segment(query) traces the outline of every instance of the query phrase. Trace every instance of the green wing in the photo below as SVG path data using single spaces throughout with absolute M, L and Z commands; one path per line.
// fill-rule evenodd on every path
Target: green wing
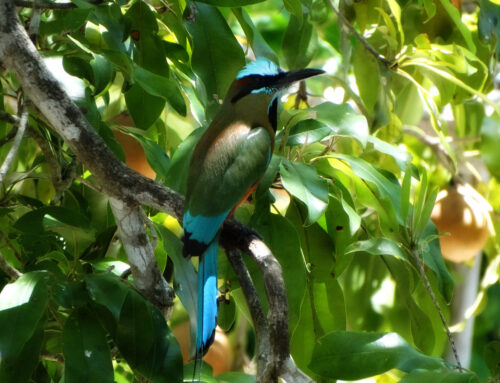
M 203 143 L 210 150 L 203 150 L 191 164 L 192 167 L 197 167 L 188 181 L 187 208 L 192 216 L 201 215 L 206 217 L 215 216 L 228 212 L 243 198 L 246 193 L 263 175 L 269 163 L 272 153 L 272 141 L 267 129 L 260 127 L 249 129 L 237 129 L 240 133 L 236 135 L 225 135 L 222 140 L 220 136 L 214 137 L 212 141 Z

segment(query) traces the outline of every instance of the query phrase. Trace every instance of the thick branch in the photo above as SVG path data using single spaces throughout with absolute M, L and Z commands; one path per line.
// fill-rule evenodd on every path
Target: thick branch
M 262 376 L 265 370 L 266 365 L 269 360 L 270 342 L 269 327 L 264 313 L 262 307 L 261 302 L 250 275 L 244 263 L 239 250 L 233 249 L 227 249 L 226 253 L 229 261 L 237 276 L 248 305 L 256 335 L 257 347 L 257 377 Z
M 226 248 L 237 248 L 249 254 L 256 263 L 264 279 L 266 294 L 269 303 L 268 320 L 271 350 L 270 357 L 265 370 L 261 378 L 260 382 L 272 382 L 276 381 L 281 372 L 285 362 L 289 357 L 288 300 L 284 281 L 280 264 L 274 257 L 269 249 L 255 232 L 233 219 L 226 222 L 221 237 L 221 244 Z
M 111 198 L 110 203 L 117 225 L 121 240 L 126 251 L 136 286 L 141 291 L 147 293 L 146 297 L 157 306 L 167 311 L 167 316 L 173 307 L 174 291 L 166 282 L 163 278 L 157 266 L 156 260 L 154 256 L 154 250 L 148 238 L 143 217 L 144 213 L 140 207 L 130 207 L 123 202 L 117 199 Z
M 289 358 L 289 338 L 288 315 L 288 300 L 281 268 L 279 264 L 263 241 L 258 238 L 254 238 L 248 245 L 249 254 L 257 264 L 264 278 L 266 293 L 269 304 L 268 320 L 270 331 L 271 355 L 271 359 L 267 366 L 263 378 L 261 382 L 276 381 L 283 367 L 284 363 Z

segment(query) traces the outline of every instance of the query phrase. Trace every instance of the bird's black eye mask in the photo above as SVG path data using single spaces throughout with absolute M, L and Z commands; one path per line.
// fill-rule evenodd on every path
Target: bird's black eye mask
M 247 95 L 253 93 L 259 93 L 272 94 L 278 91 L 285 84 L 279 80 L 283 80 L 286 76 L 286 72 L 281 72 L 275 75 L 252 75 L 246 76 L 238 80 L 239 91 L 231 100 L 232 104 L 236 102 Z

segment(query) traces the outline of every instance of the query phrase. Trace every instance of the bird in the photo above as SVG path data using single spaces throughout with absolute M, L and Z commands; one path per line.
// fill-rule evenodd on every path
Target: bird
M 228 216 L 232 215 L 238 206 L 247 199 L 259 183 L 271 160 L 278 120 L 278 100 L 280 92 L 295 82 L 324 73 L 323 70 L 310 68 L 288 71 L 284 71 L 273 62 L 265 58 L 258 58 L 242 68 L 230 86 L 218 112 L 195 146 L 190 162 L 188 170 L 183 221 L 183 255 L 188 259 L 194 256 L 199 256 L 198 275 L 196 349 L 196 360 L 206 353 L 213 342 L 217 323 L 218 296 L 217 277 L 219 232 L 223 223 Z

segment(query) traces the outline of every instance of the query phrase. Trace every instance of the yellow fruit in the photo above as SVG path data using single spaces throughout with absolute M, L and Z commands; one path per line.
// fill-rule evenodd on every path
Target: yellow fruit
M 471 187 L 467 185 L 460 185 L 442 191 L 438 194 L 435 205 L 432 212 L 431 218 L 438 228 L 439 233 L 450 233 L 440 238 L 441 250 L 444 257 L 449 260 L 458 263 L 463 262 L 473 257 L 481 251 L 485 245 L 490 235 L 489 228 L 489 211 L 491 208 L 484 198 Z
M 214 376 L 230 370 L 232 364 L 233 352 L 228 338 L 224 331 L 217 326 L 214 342 L 207 353 L 203 358 L 203 360 L 212 366 Z M 178 340 L 182 354 L 184 363 L 188 363 L 189 359 L 190 325 L 188 320 L 186 321 L 173 328 L 172 331 Z

